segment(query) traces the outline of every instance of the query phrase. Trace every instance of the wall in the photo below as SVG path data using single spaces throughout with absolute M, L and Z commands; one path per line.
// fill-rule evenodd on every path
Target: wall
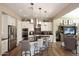
M 20 40 L 21 42 L 22 38 L 22 24 L 21 20 L 17 20 L 17 46 Z
M 72 17 L 69 17 L 65 16 L 58 19 L 54 20 L 53 21 L 53 30 L 54 38 L 54 42 L 56 42 L 56 31 L 58 30 L 58 26 L 59 26 L 62 20 L 68 21 L 67 20 L 71 21 L 73 22 L 69 24 L 72 26 L 74 25 L 75 22 L 77 24 L 74 26 L 77 26 L 77 33 L 76 33 L 78 36 L 79 38 L 79 18 L 74 17 L 76 18 Z M 66 22 L 65 24 L 67 26 L 68 26 Z
M 56 36 L 55 31 L 56 33 L 57 27 L 58 27 L 61 20 L 60 21 L 60 17 L 61 17 L 66 14 L 75 9 L 79 7 L 79 4 L 78 3 L 74 3 L 74 4 L 71 3 L 62 10 L 53 17 L 53 33 L 54 37 L 53 35 L 54 39 L 53 37 L 55 43 L 56 41 Z
M 2 34 L 1 36 L 2 28 L 1 30 L 2 26 L 2 22 L 1 24 L 2 20 L 1 20 L 0 21 L 0 56 L 1 54 L 1 40 Z M 1 19 L 1 18 L 2 17 L 0 15 L 0 18 Z M 0 14 L 1 15 L 1 12 L 0 13 Z
M 60 26 L 61 19 L 55 19 L 57 20 L 53 20 L 53 37 L 55 43 L 56 41 L 56 32 L 58 29 L 59 24 Z
M 1 41 L 2 37 L 4 37 L 4 36 L 2 36 L 2 33 L 5 33 L 4 31 L 5 31 L 5 29 L 2 29 L 6 27 L 5 25 L 7 23 L 9 25 L 9 24 L 12 24 L 15 25 L 15 22 L 17 24 L 16 20 L 21 20 L 21 18 L 18 15 L 16 15 L 16 13 L 7 7 L 5 6 L 0 4 L 0 12 L 5 12 L 6 14 L 10 15 L 8 16 L 8 20 L 7 20 L 8 22 L 6 22 L 6 17 L 4 17 L 5 18 L 5 20 L 2 20 L 2 14 L 0 13 L 0 56 L 5 51 L 7 50 L 5 48 L 8 46 L 6 45 L 7 44 L 7 41 Z M 4 25 L 2 25 L 2 22 L 4 23 Z M 21 38 L 17 39 L 17 41 Z M 11 17 L 13 17 L 12 19 Z M 1 51 L 2 49 L 3 51 Z M 1 45 L 2 42 L 2 45 Z M 10 16 L 12 16 L 10 17 Z M 14 19 L 14 18 L 16 18 Z M 15 19 L 17 19 L 15 20 Z M 5 26 L 5 27 L 4 26 Z M 18 33 L 17 33 L 18 34 Z M 18 36 L 17 36 L 18 37 Z M 5 42 L 6 42 L 6 43 Z
M 2 13 L 0 14 L 1 18 L 0 20 L 2 20 L 1 23 L 2 24 L 1 31 L 1 40 L 2 38 L 1 43 L 1 52 L 2 54 L 7 51 L 8 51 L 8 25 L 16 26 L 16 18 L 15 18 L 4 13 Z M 6 40 L 3 40 L 4 39 Z

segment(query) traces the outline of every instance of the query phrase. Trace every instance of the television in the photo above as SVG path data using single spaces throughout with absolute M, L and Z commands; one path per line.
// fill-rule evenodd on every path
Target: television
M 76 35 L 76 27 L 74 26 L 70 27 L 64 27 L 64 34 L 67 35 Z

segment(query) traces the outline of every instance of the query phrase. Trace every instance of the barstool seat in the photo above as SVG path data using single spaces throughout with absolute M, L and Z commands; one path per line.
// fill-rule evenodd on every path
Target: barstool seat
M 35 42 L 34 45 L 34 55 L 39 54 L 39 51 L 38 42 Z

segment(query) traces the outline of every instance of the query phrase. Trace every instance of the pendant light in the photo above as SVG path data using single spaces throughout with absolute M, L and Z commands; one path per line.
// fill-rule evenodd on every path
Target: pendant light
M 45 17 L 47 17 L 46 13 L 48 12 L 46 11 L 44 11 L 45 15 Z M 47 23 L 45 21 L 45 27 Z
M 33 21 L 33 7 L 34 3 L 31 3 L 32 8 L 31 6 L 32 14 L 30 22 L 33 23 L 34 19 Z
M 40 20 L 38 20 L 38 24 L 42 25 L 41 24 L 41 9 L 43 8 L 39 8 L 39 10 Z

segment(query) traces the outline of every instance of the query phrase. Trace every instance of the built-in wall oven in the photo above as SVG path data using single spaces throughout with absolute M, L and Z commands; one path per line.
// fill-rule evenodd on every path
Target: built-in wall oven
M 22 36 L 23 40 L 28 40 L 28 28 L 23 28 L 22 31 Z

